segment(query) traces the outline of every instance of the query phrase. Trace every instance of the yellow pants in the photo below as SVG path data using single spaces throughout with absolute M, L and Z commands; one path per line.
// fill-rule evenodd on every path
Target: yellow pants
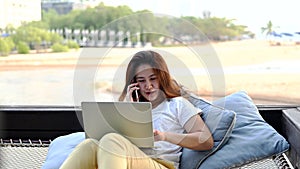
M 60 169 L 122 169 L 165 169 L 174 168 L 174 166 L 168 162 L 150 158 L 143 152 L 124 137 L 118 134 L 114 133 L 110 133 L 101 138 L 101 140 L 99 141 L 92 139 L 87 139 L 78 145 L 65 161 Z

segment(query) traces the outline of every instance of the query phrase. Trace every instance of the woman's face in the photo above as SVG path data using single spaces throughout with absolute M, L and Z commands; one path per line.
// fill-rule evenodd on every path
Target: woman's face
M 136 80 L 140 89 L 140 91 L 141 95 L 151 102 L 156 100 L 160 94 L 160 85 L 158 79 L 151 66 L 147 64 L 143 64 L 143 65 L 138 66 L 136 72 Z

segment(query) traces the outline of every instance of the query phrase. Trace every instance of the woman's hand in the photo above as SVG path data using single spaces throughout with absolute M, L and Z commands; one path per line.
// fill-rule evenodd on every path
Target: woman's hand
M 138 83 L 133 83 L 129 85 L 128 85 L 127 89 L 127 93 L 125 99 L 126 101 L 130 101 L 133 102 L 134 101 L 132 95 L 135 90 L 139 90 Z
M 153 131 L 154 136 L 154 140 L 157 141 L 165 141 L 166 139 L 165 133 L 155 129 Z

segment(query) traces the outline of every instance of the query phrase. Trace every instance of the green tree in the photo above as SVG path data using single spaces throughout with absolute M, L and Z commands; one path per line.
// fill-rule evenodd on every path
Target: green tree
M 45 29 L 40 28 L 32 26 L 30 24 L 28 25 L 23 25 L 18 28 L 12 36 L 14 43 L 17 44 L 20 42 L 23 42 L 28 44 L 29 45 L 39 53 L 43 46 L 45 50 L 47 48 L 49 47 L 48 44 L 53 44 L 58 42 L 61 43 L 63 39 L 62 37 L 55 33 L 52 33 Z
M 48 30 L 49 28 L 49 24 L 47 22 L 43 21 L 34 21 L 30 22 L 23 25 L 35 27 L 37 28 L 44 29 Z
M 42 13 L 42 21 L 48 24 L 49 25 L 49 29 L 53 29 L 56 28 L 56 22 L 59 18 L 60 17 L 54 9 L 51 9 L 47 12 L 43 10 Z
M 276 26 L 276 28 L 271 21 L 268 21 L 267 25 L 265 27 L 261 27 L 262 34 L 263 33 L 267 34 L 266 35 L 266 36 L 270 36 L 275 30 L 275 29 L 280 27 Z
M 87 29 L 91 30 L 96 29 L 120 31 L 126 32 L 130 30 L 132 41 L 136 41 L 136 37 L 134 35 L 138 32 L 142 33 L 141 40 L 154 42 L 164 35 L 155 35 L 155 32 L 172 34 L 178 36 L 183 36 L 187 35 L 190 37 L 195 37 L 200 32 L 185 25 L 187 21 L 195 25 L 197 29 L 201 31 L 211 40 L 219 41 L 225 39 L 222 37 L 227 37 L 228 40 L 237 38 L 244 34 L 253 35 L 250 31 L 245 31 L 247 27 L 242 25 L 238 25 L 234 24 L 234 19 L 211 17 L 211 13 L 208 11 L 203 12 L 203 18 L 198 18 L 191 16 L 185 16 L 179 19 L 175 18 L 154 15 L 150 10 L 143 10 L 134 12 L 127 6 L 119 6 L 115 7 L 109 6 L 105 6 L 103 2 L 94 8 L 88 8 L 85 10 L 74 10 L 67 14 L 63 15 L 58 15 L 55 11 L 43 12 L 43 18 L 42 20 L 48 24 L 50 29 L 62 29 L 66 28 L 73 29 Z M 142 32 L 154 32 L 145 34 Z M 205 37 L 200 37 L 199 41 Z

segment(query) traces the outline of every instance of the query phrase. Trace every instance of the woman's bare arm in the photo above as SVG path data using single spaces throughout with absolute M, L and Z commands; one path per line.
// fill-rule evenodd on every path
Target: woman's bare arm
M 212 148 L 213 146 L 213 139 L 211 133 L 200 116 L 196 115 L 194 116 L 188 120 L 184 127 L 187 132 L 187 133 L 182 134 L 169 132 L 161 132 L 157 130 L 154 131 L 155 139 L 157 141 L 167 141 L 171 143 L 176 144 L 182 147 L 189 148 L 195 150 L 208 150 Z

